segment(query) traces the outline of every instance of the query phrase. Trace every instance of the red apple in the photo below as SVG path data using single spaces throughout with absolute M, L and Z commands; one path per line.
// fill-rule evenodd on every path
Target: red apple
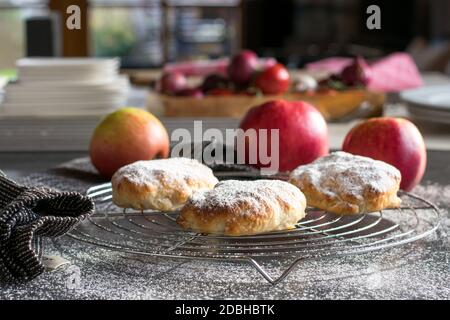
M 289 89 L 290 83 L 290 76 L 288 71 L 283 65 L 278 63 L 268 68 L 258 75 L 256 79 L 255 84 L 264 94 L 281 94 L 285 92 Z
M 294 169 L 300 165 L 309 163 L 320 157 L 329 153 L 328 132 L 327 125 L 323 117 L 315 107 L 303 101 L 291 102 L 283 100 L 274 100 L 250 109 L 240 124 L 240 128 L 245 131 L 249 129 L 279 129 L 279 171 L 286 171 Z M 246 145 L 246 161 L 249 161 L 249 146 L 252 145 L 258 146 L 258 141 L 251 141 L 248 139 Z M 263 167 L 259 161 L 255 166 L 259 167 Z M 271 150 L 270 145 L 270 138 L 268 138 L 269 150 Z
M 366 120 L 355 126 L 347 135 L 343 144 L 343 150 L 350 153 L 365 156 L 388 163 L 394 166 L 401 172 L 402 178 L 400 187 L 404 190 L 408 191 L 413 189 L 421 180 L 424 174 L 427 160 L 426 149 L 422 135 L 414 124 L 406 119 L 385 117 Z
M 135 108 L 123 108 L 108 115 L 96 128 L 93 134 L 90 145 L 90 156 L 93 164 L 103 177 L 110 178 L 121 167 L 140 160 L 150 160 L 156 158 L 167 158 L 169 154 L 169 138 L 166 130 L 159 120 L 150 113 L 144 110 Z

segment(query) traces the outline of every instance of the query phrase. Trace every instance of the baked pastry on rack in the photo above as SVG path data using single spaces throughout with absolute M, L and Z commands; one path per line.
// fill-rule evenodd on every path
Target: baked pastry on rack
M 171 158 L 169 159 L 164 159 L 144 161 L 139 161 L 121 168 L 112 176 L 112 189 L 113 201 L 118 207 L 140 210 L 152 209 L 162 211 L 172 211 L 180 208 L 195 191 L 212 189 L 218 182 L 211 169 L 194 159 L 182 158 Z
M 358 214 L 377 211 L 387 208 L 394 208 L 399 206 L 401 201 L 397 194 L 401 179 L 401 174 L 396 168 L 384 162 L 361 156 L 358 156 L 343 152 L 335 152 L 321 158 L 308 165 L 302 165 L 291 172 L 289 182 L 300 188 L 306 197 L 308 205 L 337 214 Z
M 200 192 L 193 194 L 183 208 L 177 222 L 185 229 L 190 229 L 197 232 L 232 236 L 249 235 L 294 228 L 296 223 L 305 216 L 306 199 L 300 190 L 294 186 L 286 182 L 278 180 L 261 180 L 249 181 L 227 180 L 218 183 L 214 189 Z

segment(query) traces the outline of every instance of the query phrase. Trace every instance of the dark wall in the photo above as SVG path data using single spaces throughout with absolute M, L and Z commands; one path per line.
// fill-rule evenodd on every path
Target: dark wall
M 306 63 L 309 59 L 334 55 L 347 55 L 351 56 L 356 54 L 376 56 L 399 50 L 404 50 L 416 36 L 430 38 L 430 7 L 432 3 L 441 0 L 413 0 L 409 1 L 377 0 L 353 0 L 339 1 L 325 0 L 321 1 L 303 0 L 248 0 L 244 2 L 243 17 L 243 46 L 252 49 L 261 54 L 271 54 L 282 61 L 293 60 Z M 379 5 L 381 12 L 381 30 L 367 30 L 366 21 L 369 16 L 366 12 L 367 7 L 373 4 Z
M 284 46 L 286 38 L 292 33 L 293 25 L 293 11 L 295 7 L 293 0 L 283 0 L 279 1 L 269 0 L 249 0 L 244 2 L 243 15 L 243 35 L 244 47 L 260 52 L 265 48 L 279 48 Z
M 381 48 L 388 51 L 404 50 L 418 32 L 426 30 L 416 30 L 417 25 L 415 20 L 420 19 L 416 15 L 415 9 L 417 5 L 418 1 L 398 1 L 376 0 L 361 0 L 358 8 L 360 31 L 359 42 L 362 44 Z M 381 30 L 370 30 L 366 28 L 366 20 L 368 16 L 366 10 L 369 5 L 378 5 L 381 10 Z

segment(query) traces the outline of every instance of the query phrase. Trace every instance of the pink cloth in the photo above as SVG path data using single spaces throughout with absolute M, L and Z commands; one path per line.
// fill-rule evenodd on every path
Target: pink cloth
M 371 65 L 372 73 L 371 81 L 369 83 L 368 88 L 375 91 L 388 92 L 396 92 L 407 89 L 418 87 L 423 85 L 422 79 L 415 63 L 409 54 L 403 53 L 395 53 L 379 60 Z
M 423 85 L 422 79 L 415 63 L 409 54 L 401 52 L 397 52 L 387 56 L 370 64 L 372 75 L 368 87 L 371 90 L 385 92 L 396 92 L 407 89 L 418 87 Z M 320 70 L 329 72 L 333 74 L 337 74 L 341 72 L 343 68 L 351 63 L 354 60 L 350 58 L 334 57 L 336 58 L 328 58 L 312 63 L 306 65 L 306 69 L 312 71 L 316 71 Z
M 336 57 L 331 57 L 333 58 L 328 58 L 320 60 L 315 62 L 309 63 L 305 65 L 306 70 L 311 71 L 324 71 L 329 72 L 334 74 L 339 73 L 341 72 L 343 68 L 350 64 L 353 60 L 352 58 Z
M 163 72 L 166 73 L 178 72 L 183 74 L 186 76 L 206 76 L 212 74 L 219 74 L 226 75 L 228 66 L 231 60 L 227 58 L 211 60 L 203 60 L 187 61 L 171 63 L 166 64 L 163 68 Z M 269 67 L 277 63 L 277 61 L 273 58 L 260 58 L 259 63 L 262 69 Z
M 214 73 L 221 74 L 225 74 L 229 63 L 228 57 L 223 59 L 211 60 L 206 60 L 190 61 L 170 63 L 166 64 L 163 68 L 163 73 L 179 72 L 187 76 L 205 76 Z

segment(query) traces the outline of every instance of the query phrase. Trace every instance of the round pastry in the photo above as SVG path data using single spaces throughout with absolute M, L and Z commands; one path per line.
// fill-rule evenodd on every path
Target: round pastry
M 289 182 L 300 188 L 306 197 L 308 205 L 314 207 L 338 214 L 357 214 L 377 211 L 387 208 L 399 207 L 401 201 L 397 194 L 401 179 L 401 174 L 396 168 L 384 162 L 361 156 L 357 156 L 343 152 L 336 152 L 323 157 L 310 164 L 300 166 L 291 172 Z
M 193 194 L 183 208 L 177 222 L 185 229 L 190 229 L 202 233 L 226 235 L 231 236 L 250 235 L 278 230 L 290 229 L 294 227 L 297 222 L 305 216 L 306 199 L 300 190 L 287 182 L 276 180 L 261 180 L 249 181 L 227 180 L 218 183 L 214 189 Z
M 191 194 L 200 190 L 211 189 L 215 186 L 218 181 L 211 169 L 194 159 L 182 158 L 165 159 L 144 161 L 139 161 L 123 167 L 118 170 L 112 177 L 113 201 L 117 206 L 124 208 L 132 208 L 138 210 L 153 209 L 161 211 L 172 211 L 182 207 Z

